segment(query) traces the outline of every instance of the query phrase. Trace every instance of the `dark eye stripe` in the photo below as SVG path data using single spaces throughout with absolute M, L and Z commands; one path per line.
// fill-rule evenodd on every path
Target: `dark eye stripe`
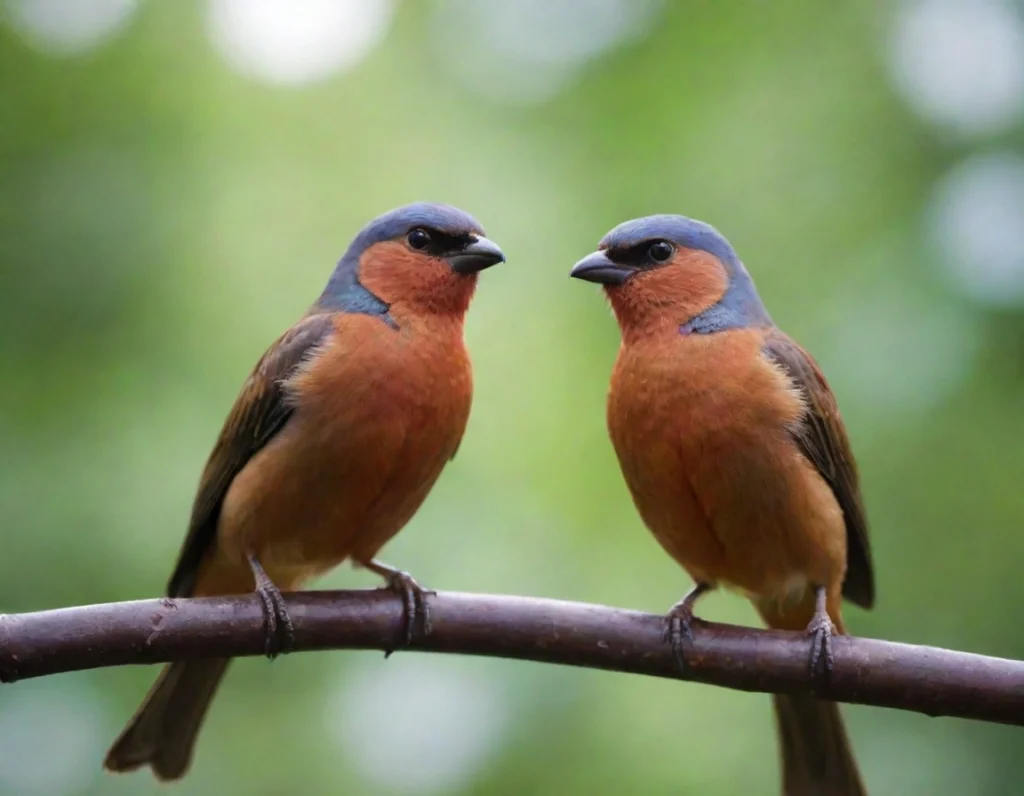
M 613 262 L 638 268 L 648 268 L 667 262 L 674 250 L 671 244 L 666 241 L 646 240 L 626 247 L 620 248 L 610 248 L 606 250 L 607 255 Z M 658 243 L 665 243 L 669 248 L 669 256 L 665 260 L 659 261 L 651 257 L 651 248 Z
M 405 239 L 409 246 L 416 251 L 435 256 L 441 256 L 459 251 L 471 242 L 472 238 L 471 234 L 449 234 L 436 229 L 425 227 L 418 227 L 411 230 L 405 235 Z

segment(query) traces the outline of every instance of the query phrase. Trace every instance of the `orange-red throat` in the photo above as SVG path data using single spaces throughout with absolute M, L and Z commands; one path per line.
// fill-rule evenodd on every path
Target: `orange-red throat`
M 655 268 L 639 270 L 620 285 L 605 285 L 604 290 L 624 335 L 630 337 L 668 328 L 676 334 L 685 323 L 716 305 L 726 293 L 729 285 L 728 276 L 719 262 L 711 255 L 705 252 L 679 249 L 668 263 Z

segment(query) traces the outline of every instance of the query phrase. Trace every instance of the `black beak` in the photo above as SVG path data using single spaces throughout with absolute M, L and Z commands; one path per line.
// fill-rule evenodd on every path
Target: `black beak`
M 615 286 L 620 285 L 631 275 L 635 272 L 634 268 L 613 262 L 604 251 L 597 251 L 577 262 L 570 272 L 571 277 L 608 286 Z
M 494 265 L 505 261 L 505 257 L 499 246 L 485 237 L 479 236 L 459 251 L 449 255 L 445 258 L 453 270 L 457 273 L 467 275 L 476 273 Z

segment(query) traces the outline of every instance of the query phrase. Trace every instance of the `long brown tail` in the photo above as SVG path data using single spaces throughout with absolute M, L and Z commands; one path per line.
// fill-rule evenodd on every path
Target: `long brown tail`
M 781 694 L 772 696 L 780 746 L 784 796 L 867 796 L 847 736 L 838 706 L 832 702 L 822 701 L 806 695 Z M 754 603 L 768 626 L 777 629 L 799 631 L 806 628 L 814 613 L 814 594 L 809 592 L 799 603 L 784 606 L 772 601 Z M 837 632 L 844 635 L 845 630 L 839 606 L 839 593 L 830 596 L 828 611 Z
M 772 696 L 782 759 L 783 796 L 867 796 L 852 753 L 838 706 L 834 703 L 823 701 L 804 695 L 780 695 Z
M 167 781 L 181 778 L 189 767 L 196 738 L 211 701 L 230 661 L 226 658 L 175 663 L 165 667 L 140 707 L 108 752 L 103 767 L 113 772 L 126 772 L 149 764 L 157 778 Z

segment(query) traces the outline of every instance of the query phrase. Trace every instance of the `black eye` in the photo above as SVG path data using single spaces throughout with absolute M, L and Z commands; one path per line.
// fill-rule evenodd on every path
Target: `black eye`
M 672 245 L 666 241 L 656 241 L 649 246 L 648 253 L 649 257 L 656 262 L 662 263 L 666 262 L 673 256 L 674 249 Z
M 407 236 L 408 245 L 415 250 L 421 250 L 426 248 L 431 242 L 431 238 L 428 232 L 421 228 L 416 228 L 409 232 Z

